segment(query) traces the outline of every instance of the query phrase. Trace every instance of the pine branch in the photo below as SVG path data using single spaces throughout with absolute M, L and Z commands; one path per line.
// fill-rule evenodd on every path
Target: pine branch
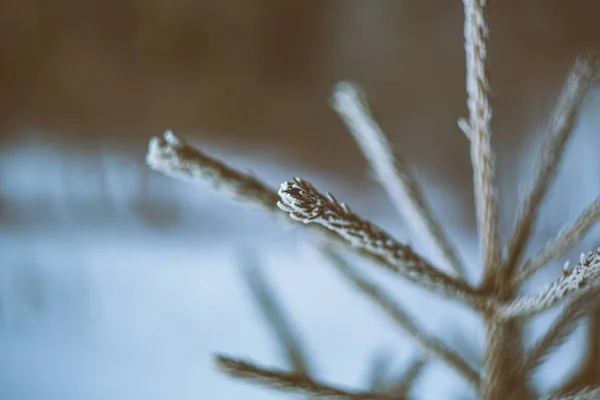
M 168 131 L 163 139 L 153 138 L 150 143 L 147 158 L 147 162 L 150 167 L 167 175 L 187 181 L 206 183 L 239 201 L 251 204 L 269 212 L 278 212 L 276 205 L 283 205 L 265 184 L 253 177 L 239 172 L 191 147 Z M 325 227 L 329 229 L 319 229 L 321 237 L 339 244 L 340 236 L 359 250 L 359 254 L 375 260 L 396 271 L 405 270 L 410 280 L 423 281 L 425 286 L 452 297 L 475 300 L 476 293 L 464 283 L 456 280 L 435 269 L 415 254 L 410 247 L 397 243 L 388 235 L 371 224 L 358 218 L 355 214 L 346 212 L 344 207 L 333 202 L 330 210 L 341 211 L 359 231 L 343 230 L 341 236 L 339 230 L 334 230 L 338 235 L 332 234 L 330 225 Z M 365 235 L 368 246 L 363 246 L 351 234 Z M 318 200 L 328 200 L 314 190 L 313 197 Z M 344 232 L 351 235 L 344 237 Z M 386 239 L 386 243 L 379 242 Z M 291 199 L 290 195 L 285 198 Z
M 512 275 L 517 266 L 530 239 L 542 203 L 556 175 L 568 141 L 572 136 L 582 103 L 599 72 L 600 66 L 599 60 L 588 57 L 578 59 L 569 74 L 561 94 L 549 127 L 547 137 L 536 164 L 532 182 L 528 186 L 527 192 L 518 211 L 514 229 L 508 247 L 508 258 L 506 262 L 507 275 Z
M 596 306 L 600 303 L 598 297 L 600 294 L 600 289 L 597 288 L 592 290 L 568 304 L 563 310 L 561 314 L 542 338 L 537 341 L 527 353 L 522 366 L 521 371 L 531 377 L 536 370 L 540 367 L 555 350 L 562 346 L 579 325 L 582 319 Z
M 520 284 L 538 271 L 554 259 L 562 255 L 567 249 L 581 240 L 593 226 L 597 223 L 600 218 L 600 198 L 599 198 L 585 209 L 573 225 L 563 227 L 554 239 L 548 243 L 542 251 L 538 255 L 526 262 L 522 269 L 522 271 L 516 279 L 516 285 Z
M 238 171 L 190 146 L 170 131 L 166 131 L 162 138 L 155 137 L 150 140 L 146 161 L 149 167 L 166 175 L 177 179 L 194 183 L 208 184 L 208 186 L 229 197 L 244 204 L 270 212 L 277 212 L 276 205 L 278 198 L 275 192 L 263 183 L 252 176 Z
M 573 375 L 554 392 L 557 394 L 569 394 L 583 389 L 587 387 L 593 387 L 600 386 L 600 308 L 596 302 L 588 317 L 588 322 L 586 325 L 586 340 L 582 345 L 585 350 L 585 358 L 579 365 L 578 371 Z
M 367 103 L 361 90 L 357 85 L 347 82 L 340 82 L 334 88 L 332 105 L 346 124 L 373 171 L 378 181 L 387 193 L 393 205 L 414 234 L 423 242 L 424 248 L 431 248 L 439 253 L 445 259 L 456 274 L 464 280 L 465 276 L 464 268 L 440 223 L 433 213 L 418 182 L 413 175 L 405 161 L 398 154 L 394 155 L 392 148 L 385 135 L 370 113 Z
M 483 289 L 492 284 L 490 292 L 495 294 L 503 288 L 504 282 L 497 280 L 500 263 L 500 244 L 498 228 L 498 212 L 494 165 L 495 161 L 491 145 L 491 128 L 492 108 L 490 102 L 490 91 L 487 67 L 487 57 L 488 31 L 486 10 L 487 0 L 463 0 L 465 17 L 464 22 L 464 43 L 466 58 L 466 88 L 468 96 L 467 103 L 469 114 L 468 122 L 459 119 L 459 125 L 470 140 L 478 234 L 483 255 L 484 269 Z M 485 359 L 485 368 L 488 376 L 482 383 L 482 398 L 488 400 L 504 400 L 510 389 L 510 376 L 506 353 L 506 346 L 509 341 L 510 329 L 501 321 L 486 315 L 486 321 L 488 332 L 488 346 Z
M 249 362 L 220 355 L 215 358 L 218 368 L 224 373 L 232 377 L 240 379 L 275 390 L 293 394 L 309 395 L 313 398 L 331 400 L 393 400 L 389 395 L 367 392 L 357 392 L 336 387 L 315 381 L 301 374 L 292 373 L 285 371 L 267 368 Z
M 413 251 L 411 247 L 398 242 L 385 232 L 373 224 L 361 218 L 350 210 L 346 204 L 338 202 L 336 198 L 330 194 L 323 195 L 308 182 L 296 177 L 293 182 L 284 182 L 281 186 L 279 193 L 281 200 L 278 204 L 280 208 L 288 213 L 292 219 L 306 223 L 315 223 L 323 226 L 339 235 L 354 246 L 372 255 L 380 260 L 380 265 L 431 291 L 472 304 L 481 304 L 480 296 L 463 282 L 457 280 L 436 269 Z
M 278 207 L 279 197 L 276 191 L 251 175 L 245 174 L 219 161 L 204 154 L 173 134 L 171 131 L 166 131 L 163 138 L 154 137 L 150 141 L 146 161 L 150 168 L 166 175 L 180 180 L 197 184 L 207 185 L 213 189 L 242 204 L 258 208 L 276 216 L 289 224 L 290 220 Z M 330 230 L 318 224 L 309 225 L 307 230 L 317 242 L 325 241 L 333 245 L 356 253 L 379 264 L 386 262 L 382 257 L 353 246 L 349 242 Z M 474 295 L 470 289 L 464 284 L 457 282 L 457 286 L 461 287 L 470 295 Z M 395 269 L 390 264 L 389 269 Z
M 487 0 L 464 0 L 465 21 L 464 26 L 464 44 L 466 56 L 466 87 L 468 96 L 467 103 L 469 113 L 468 124 L 463 127 L 467 131 L 471 146 L 471 155 L 473 168 L 475 204 L 479 237 L 481 243 L 484 260 L 486 281 L 491 278 L 500 261 L 500 246 L 498 228 L 498 212 L 494 165 L 495 161 L 491 145 L 491 128 L 492 108 L 490 102 L 490 92 L 487 67 L 487 52 L 488 32 L 486 10 Z
M 457 372 L 476 387 L 480 384 L 480 374 L 467 363 L 460 355 L 456 353 L 445 344 L 436 338 L 428 336 L 413 320 L 403 308 L 392 299 L 390 295 L 366 278 L 362 276 L 341 259 L 338 255 L 328 249 L 323 249 L 322 252 L 335 268 L 359 290 L 374 302 L 423 348 L 432 357 L 438 359 Z
M 205 183 L 235 199 L 291 221 L 296 220 L 309 224 L 308 231 L 333 255 L 333 245 L 354 252 L 430 291 L 461 301 L 481 312 L 486 322 L 488 340 L 484 372 L 480 373 L 458 354 L 437 338 L 429 337 L 389 295 L 338 259 L 338 268 L 357 288 L 371 299 L 432 356 L 446 363 L 479 389 L 484 400 L 528 399 L 534 397 L 526 381 L 548 355 L 565 341 L 583 315 L 598 304 L 597 297 L 600 292 L 600 248 L 583 256 L 574 268 L 565 270 L 562 277 L 536 293 L 516 298 L 518 285 L 580 239 L 600 217 L 600 198 L 584 211 L 573 225 L 563 229 L 553 241 L 515 275 L 531 236 L 542 203 L 553 181 L 583 102 L 600 68 L 600 61 L 591 57 L 578 60 L 565 84 L 532 180 L 516 217 L 514 231 L 507 246 L 507 258 L 501 261 L 494 156 L 491 144 L 491 126 L 492 112 L 487 65 L 488 30 L 486 16 L 487 0 L 463 0 L 465 15 L 464 33 L 468 119 L 459 118 L 458 125 L 470 141 L 477 225 L 485 275 L 480 289 L 471 288 L 465 281 L 460 261 L 408 167 L 400 157 L 395 158 L 391 146 L 372 116 L 357 87 L 347 83 L 337 85 L 332 104 L 350 129 L 376 176 L 399 212 L 417 233 L 424 231 L 459 277 L 450 276 L 370 222 L 360 217 L 328 193 L 323 195 L 309 183 L 298 178 L 282 184 L 278 193 L 254 177 L 237 171 L 191 147 L 170 132 L 166 132 L 163 138 L 152 138 L 146 161 L 151 168 L 180 179 Z M 347 390 L 313 380 L 303 351 L 266 281 L 258 271 L 246 270 L 246 280 L 285 352 L 293 372 L 261 367 L 246 361 L 220 356 L 215 359 L 221 370 L 229 375 L 274 389 L 324 399 L 370 399 L 403 400 L 424 365 L 418 362 L 410 367 L 394 394 Z M 599 378 L 600 312 L 595 309 L 589 341 L 591 356 L 574 378 L 548 399 L 585 399 L 600 398 Z M 564 301 L 571 301 L 547 334 L 524 355 L 521 331 L 525 319 Z M 590 388 L 564 397 L 563 392 L 578 390 L 585 386 Z
M 500 308 L 499 313 L 503 318 L 528 317 L 535 315 L 571 298 L 575 298 L 585 295 L 587 291 L 594 289 L 600 284 L 600 280 L 598 278 L 600 274 L 600 247 L 586 256 L 582 253 L 578 264 L 570 270 L 565 269 L 562 276 L 557 280 L 536 293 L 520 297 L 508 304 Z
M 289 365 L 294 372 L 308 376 L 312 376 L 310 365 L 300 340 L 295 333 L 297 331 L 284 310 L 274 291 L 270 286 L 254 257 L 245 255 L 243 259 L 244 265 L 242 272 L 251 294 L 275 336 L 277 342 L 282 350 Z

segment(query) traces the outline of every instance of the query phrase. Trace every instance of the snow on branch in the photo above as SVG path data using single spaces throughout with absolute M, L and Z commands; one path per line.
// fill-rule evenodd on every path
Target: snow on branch
M 464 279 L 464 268 L 461 263 L 454 248 L 451 244 L 425 198 L 420 185 L 411 172 L 409 166 L 398 154 L 394 155 L 392 148 L 384 133 L 372 116 L 370 112 L 362 91 L 357 85 L 349 82 L 340 82 L 333 89 L 332 106 L 345 122 L 379 182 L 387 193 L 397 211 L 425 248 L 431 248 L 439 253 L 449 264 L 456 274 Z
M 154 137 L 150 141 L 146 160 L 151 169 L 161 172 L 174 178 L 199 184 L 207 184 L 215 190 L 224 193 L 235 200 L 244 204 L 254 206 L 268 212 L 281 216 L 285 216 L 278 207 L 279 197 L 274 189 L 270 188 L 257 178 L 239 171 L 218 160 L 211 158 L 174 135 L 171 131 L 167 131 L 162 138 Z M 380 254 L 372 252 L 362 246 L 354 246 L 344 237 L 322 225 L 314 224 L 310 230 L 312 237 L 318 241 L 323 241 L 342 248 L 351 249 L 360 255 L 376 262 L 381 263 L 393 270 L 397 270 L 400 260 L 390 261 Z M 474 291 L 465 284 L 437 271 L 427 264 L 417 264 L 409 270 L 414 271 L 425 265 L 425 269 L 422 273 L 423 277 L 428 277 L 433 280 L 441 280 L 435 286 L 439 292 L 443 292 L 440 285 L 445 286 L 447 294 L 452 297 L 466 299 L 476 297 Z M 404 255 L 410 259 L 421 260 L 412 251 L 404 251 Z M 289 217 L 283 219 L 289 222 Z M 405 245 L 405 250 L 411 250 Z
M 281 200 L 277 203 L 280 208 L 288 213 L 292 219 L 308 224 L 313 223 L 321 225 L 334 232 L 357 248 L 362 250 L 381 260 L 387 268 L 401 275 L 420 286 L 452 298 L 456 298 L 473 303 L 480 299 L 475 291 L 462 282 L 436 269 L 425 260 L 414 252 L 410 246 L 398 242 L 388 234 L 370 222 L 363 219 L 351 211 L 346 204 L 338 202 L 336 198 L 329 193 L 321 194 L 312 184 L 296 177 L 293 181 L 282 183 L 279 192 Z
M 174 178 L 195 183 L 208 184 L 214 189 L 231 197 L 235 200 L 272 212 L 277 210 L 276 205 L 278 198 L 274 191 L 252 176 L 238 171 L 190 146 L 170 131 L 165 131 L 163 138 L 155 137 L 150 140 L 146 160 L 148 166 L 152 169 Z
M 570 270 L 568 266 L 566 262 L 562 275 L 559 279 L 540 291 L 536 293 L 520 297 L 500 308 L 500 315 L 506 318 L 531 316 L 546 310 L 561 302 L 571 298 L 583 295 L 589 290 L 598 286 L 600 282 L 600 247 L 586 256 L 583 252 L 578 264 Z

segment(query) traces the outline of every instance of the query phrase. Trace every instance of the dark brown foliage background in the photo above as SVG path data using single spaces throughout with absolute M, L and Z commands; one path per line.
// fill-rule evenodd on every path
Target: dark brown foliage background
M 436 163 L 465 173 L 468 166 L 467 150 L 454 121 L 465 113 L 463 88 L 462 7 L 459 1 L 364 1 L 356 0 L 285 2 L 277 0 L 194 0 L 58 1 L 7 0 L 0 3 L 0 52 L 2 59 L 0 78 L 0 119 L 4 133 L 19 136 L 22 128 L 37 128 L 70 141 L 92 142 L 110 137 L 113 141 L 143 143 L 147 137 L 168 128 L 201 135 L 209 140 L 291 153 L 301 161 L 334 170 L 363 167 L 354 162 L 358 153 L 335 115 L 325 106 L 333 83 L 342 79 L 352 79 L 364 86 L 384 127 L 418 164 Z M 495 107 L 496 142 L 503 147 L 520 138 L 532 122 L 545 115 L 569 65 L 578 53 L 600 47 L 600 31 L 597 27 L 600 4 L 592 0 L 509 1 L 491 3 L 492 67 Z

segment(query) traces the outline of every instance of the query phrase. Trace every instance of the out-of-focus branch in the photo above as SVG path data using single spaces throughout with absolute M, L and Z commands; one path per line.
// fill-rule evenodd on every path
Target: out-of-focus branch
M 336 400 L 395 400 L 390 395 L 368 392 L 358 392 L 344 389 L 332 386 L 312 380 L 304 375 L 292 373 L 285 371 L 259 366 L 250 362 L 225 356 L 217 356 L 216 361 L 218 368 L 227 375 L 266 387 L 275 390 L 310 396 L 317 399 Z
M 451 368 L 455 370 L 468 381 L 477 387 L 480 382 L 480 374 L 463 359 L 460 355 L 456 353 L 445 344 L 439 340 L 428 335 L 418 326 L 403 308 L 390 295 L 366 278 L 362 276 L 352 268 L 334 252 L 328 249 L 322 249 L 322 253 L 331 264 L 342 273 L 343 276 L 347 279 L 359 290 L 375 303 L 421 346 L 432 357 L 444 362 Z
M 555 238 L 549 242 L 539 254 L 525 263 L 521 272 L 516 278 L 516 285 L 521 284 L 528 278 L 537 272 L 555 258 L 563 254 L 571 246 L 581 240 L 600 218 L 600 197 L 588 207 L 587 207 L 573 225 L 564 227 L 559 232 Z
M 205 184 L 237 201 L 241 201 L 248 205 L 270 212 L 277 211 L 276 204 L 278 200 L 276 192 L 254 177 L 238 171 L 190 146 L 168 130 L 163 137 L 154 137 L 150 141 L 146 158 L 147 165 L 152 169 L 174 178 L 194 183 Z
M 542 365 L 552 353 L 562 345 L 576 329 L 583 318 L 587 315 L 596 307 L 600 304 L 600 289 L 597 288 L 576 299 L 566 306 L 560 315 L 543 337 L 538 340 L 526 354 L 521 370 L 530 376 L 534 373 L 536 369 Z
M 244 254 L 242 269 L 243 275 L 253 297 L 275 336 L 280 348 L 281 348 L 290 367 L 294 372 L 308 376 L 313 376 L 312 369 L 308 360 L 307 353 L 303 347 L 294 327 L 287 314 L 284 310 L 274 291 L 270 286 L 259 265 L 254 255 Z
M 252 176 L 240 172 L 190 146 L 171 132 L 167 131 L 163 138 L 151 138 L 146 159 L 149 166 L 153 169 L 175 178 L 195 183 L 206 184 L 236 200 L 282 217 L 286 215 L 277 208 L 279 198 L 275 191 L 259 180 Z M 420 259 L 409 247 L 394 242 L 386 243 L 384 247 L 392 244 L 402 251 L 405 260 L 389 258 L 382 254 L 375 253 L 361 246 L 352 246 L 358 242 L 350 241 L 329 229 L 318 224 L 312 224 L 308 229 L 318 241 L 324 240 L 332 244 L 352 251 L 392 270 L 398 270 L 401 266 L 401 262 L 411 263 L 410 271 L 421 271 L 420 275 L 425 279 L 438 280 L 442 282 L 428 287 L 436 286 L 438 291 L 444 288 L 449 296 L 474 303 L 480 301 L 480 296 L 464 283 L 446 275 L 427 264 L 419 264 Z M 368 233 L 372 233 L 379 237 L 381 231 L 377 230 Z M 369 228 L 373 225 L 366 223 Z M 290 221 L 289 217 L 284 220 Z
M 529 186 L 517 214 L 515 225 L 508 247 L 508 258 L 506 262 L 507 275 L 512 275 L 517 266 L 530 239 L 542 203 L 556 175 L 567 144 L 572 135 L 582 103 L 600 69 L 600 63 L 598 58 L 587 57 L 578 59 L 569 74 L 550 123 L 548 134 L 536 164 L 532 181 Z
M 347 82 L 341 82 L 335 86 L 331 105 L 345 122 L 379 182 L 386 192 L 396 210 L 407 224 L 417 239 L 421 241 L 425 248 L 438 252 L 447 261 L 449 265 L 458 276 L 465 280 L 465 273 L 464 268 L 442 227 L 425 198 L 422 189 L 410 170 L 409 166 L 399 154 L 394 155 L 392 148 L 385 135 L 370 113 L 366 101 L 360 88 L 354 84 Z

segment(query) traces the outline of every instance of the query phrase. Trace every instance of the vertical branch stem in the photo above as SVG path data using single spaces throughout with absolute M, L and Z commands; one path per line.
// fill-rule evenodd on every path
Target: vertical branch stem
M 468 96 L 467 103 L 469 114 L 469 135 L 471 143 L 471 154 L 474 177 L 474 192 L 478 229 L 485 265 L 486 277 L 488 277 L 499 264 L 500 251 L 497 221 L 497 206 L 494 171 L 494 157 L 491 146 L 491 128 L 492 108 L 490 102 L 490 93 L 487 69 L 487 53 L 488 31 L 486 17 L 487 0 L 464 0 L 465 17 L 464 34 L 466 58 L 466 88 Z
M 464 39 L 466 58 L 466 77 L 467 103 L 469 114 L 468 122 L 459 123 L 470 139 L 474 181 L 474 193 L 478 233 L 481 249 L 483 254 L 484 272 L 483 289 L 496 297 L 501 301 L 511 294 L 506 291 L 500 270 L 500 248 L 498 228 L 498 212 L 494 165 L 495 161 L 491 145 L 491 128 L 492 108 L 490 102 L 490 90 L 487 67 L 488 28 L 486 17 L 487 0 L 463 0 L 465 16 L 464 31 Z M 511 379 L 510 366 L 513 356 L 510 345 L 515 338 L 511 338 L 511 333 L 519 331 L 494 315 L 486 315 L 488 343 L 485 362 L 486 378 L 482 381 L 481 398 L 488 400 L 504 400 L 510 392 L 514 392 L 510 386 Z

